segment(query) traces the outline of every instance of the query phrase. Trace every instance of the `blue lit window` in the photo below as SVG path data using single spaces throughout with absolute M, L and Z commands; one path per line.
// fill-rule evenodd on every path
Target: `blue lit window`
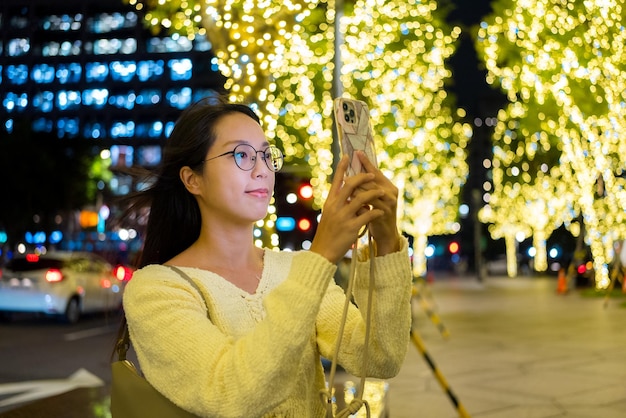
M 145 81 L 154 80 L 158 79 L 164 72 L 164 61 L 160 60 L 156 61 L 151 60 L 147 61 L 141 61 L 137 63 L 137 75 L 139 80 L 143 82 Z
M 47 132 L 49 133 L 53 131 L 54 124 L 52 120 L 48 119 L 41 117 L 43 118 L 38 118 L 33 121 L 32 125 L 32 129 L 36 132 Z
M 218 94 L 215 90 L 209 89 L 195 89 L 193 93 L 192 101 L 195 102 L 200 100 L 201 99 L 212 97 L 216 97 Z
M 170 121 L 166 123 L 164 131 L 166 137 L 169 137 L 175 125 L 175 123 L 174 121 Z
M 148 136 L 152 138 L 157 138 L 162 136 L 164 132 L 164 127 L 162 122 L 161 121 L 157 121 L 153 123 L 152 123 Z
M 59 138 L 68 137 L 74 137 L 78 135 L 79 131 L 79 118 L 60 118 L 57 122 L 56 126 L 57 130 L 57 135 Z
M 136 39 L 132 38 L 124 39 L 122 40 L 114 38 L 115 39 L 102 39 L 96 40 L 93 44 L 93 54 L 98 55 L 104 55 L 121 53 L 124 54 L 134 54 L 137 50 L 137 43 Z M 87 49 L 88 51 L 92 48 L 91 45 Z
M 82 41 L 78 40 L 73 42 L 65 41 L 60 44 L 59 51 L 58 55 L 63 56 L 73 56 L 80 55 L 82 50 Z
M 117 94 L 113 94 L 109 95 L 108 104 L 117 108 L 130 110 L 133 109 L 136 101 L 135 93 L 131 91 L 127 93 Z
M 42 27 L 44 30 L 59 31 L 73 31 L 81 29 L 81 23 L 83 18 L 82 14 L 78 14 L 71 16 L 66 14 L 61 16 L 53 15 L 50 16 L 42 22 Z
M 191 103 L 192 99 L 192 89 L 188 87 L 186 87 L 179 89 L 175 89 L 169 90 L 166 94 L 166 99 L 170 106 L 181 110 L 187 107 Z
M 190 52 L 193 48 L 193 43 L 187 38 L 183 36 L 182 37 L 176 34 L 171 37 L 163 38 L 151 38 L 148 42 L 146 47 L 148 53 L 156 53 L 179 52 Z
M 126 195 L 132 190 L 133 180 L 130 176 L 117 175 L 111 179 L 109 185 L 113 194 L 120 195 Z
M 138 124 L 136 128 L 135 135 L 139 137 L 146 137 L 153 138 L 157 139 L 162 137 L 163 133 L 163 123 L 160 121 L 155 121 L 153 122 L 149 122 Z
M 146 89 L 139 92 L 137 96 L 136 101 L 138 105 L 147 106 L 155 105 L 159 103 L 161 99 L 161 91 L 158 89 Z
M 6 76 L 7 80 L 13 84 L 18 85 L 24 84 L 28 78 L 28 66 L 24 64 L 18 65 L 8 65 L 6 68 Z
M 92 62 L 85 65 L 85 80 L 88 82 L 94 82 L 92 81 L 100 82 L 105 81 L 109 73 L 109 69 L 107 64 L 99 62 Z
M 113 166 L 118 167 L 132 167 L 133 163 L 134 148 L 132 146 L 122 145 L 114 145 L 110 147 L 111 157 L 111 162 Z
M 47 42 L 49 43 L 44 43 L 42 47 L 42 55 L 46 57 L 51 56 L 55 56 L 59 55 L 60 45 L 58 42 Z
M 120 81 L 127 82 L 131 80 L 134 76 L 138 67 L 134 61 L 126 61 L 122 62 L 118 61 L 115 61 L 110 63 L 111 78 L 115 81 Z
M 81 101 L 81 97 L 80 92 L 76 91 L 66 90 L 62 90 L 57 93 L 57 97 L 56 104 L 57 108 L 61 110 L 66 110 L 77 109 L 80 105 Z
M 71 63 L 67 64 L 59 64 L 56 71 L 56 76 L 58 80 L 61 84 L 72 83 L 76 83 L 80 81 L 82 70 L 82 66 L 78 63 Z
M 158 145 L 151 145 L 149 146 L 143 146 L 137 148 L 137 161 L 139 165 L 146 166 L 153 166 L 158 164 L 161 160 L 161 147 Z
M 88 30 L 93 33 L 106 33 L 117 30 L 135 27 L 137 23 L 137 14 L 133 12 L 129 12 L 124 15 L 117 12 L 110 14 L 103 13 L 88 21 Z
M 31 77 L 34 82 L 42 84 L 54 82 L 55 72 L 55 67 L 45 63 L 43 64 L 35 64 L 31 72 Z
M 219 62 L 216 56 L 211 59 L 211 69 L 216 72 L 220 71 L 219 70 Z
M 118 122 L 113 122 L 110 132 L 111 132 L 111 138 L 130 138 L 135 136 L 135 125 L 134 121 L 122 121 Z
M 147 137 L 150 126 L 148 123 L 137 123 L 135 129 L 135 136 L 140 137 Z
M 200 35 L 196 35 L 196 36 L 193 43 L 193 49 L 197 51 L 201 51 L 204 52 L 209 51 L 212 49 L 212 45 L 210 41 L 205 37 L 207 36 Z
M 19 93 L 7 92 L 3 100 L 3 106 L 9 113 L 13 111 L 17 111 L 19 112 L 24 110 L 28 105 L 28 95 L 25 93 Z
M 127 38 L 122 41 L 121 46 L 119 52 L 123 54 L 133 54 L 137 52 L 137 40 L 133 38 Z
M 14 123 L 13 119 L 9 119 L 7 120 L 6 120 L 4 125 L 7 133 L 13 133 Z
M 47 57 L 60 56 L 76 56 L 82 54 L 82 41 L 78 40 L 72 42 L 66 41 L 60 43 L 55 41 L 44 43 L 42 49 L 42 55 Z
M 22 56 L 27 54 L 30 49 L 30 40 L 27 38 L 15 38 L 17 39 L 12 39 L 8 41 L 7 46 L 7 52 L 9 56 Z
M 54 93 L 50 91 L 43 91 L 36 94 L 33 98 L 33 106 L 36 110 L 47 113 L 53 110 L 54 100 Z
M 98 122 L 86 122 L 83 131 L 83 136 L 86 138 L 91 138 L 95 139 L 102 138 L 105 133 L 106 133 L 105 128 L 103 124 Z
M 173 59 L 168 62 L 168 66 L 170 67 L 171 71 L 171 80 L 175 81 L 184 80 L 188 80 L 191 78 L 193 65 L 190 59 Z
M 121 43 L 119 39 L 99 39 L 94 42 L 93 47 L 93 53 L 96 55 L 102 55 L 113 54 L 117 53 L 121 47 Z
M 96 108 L 104 107 L 107 103 L 109 92 L 105 87 L 100 89 L 88 89 L 83 91 L 82 96 L 82 100 L 84 105 L 88 106 L 92 106 Z

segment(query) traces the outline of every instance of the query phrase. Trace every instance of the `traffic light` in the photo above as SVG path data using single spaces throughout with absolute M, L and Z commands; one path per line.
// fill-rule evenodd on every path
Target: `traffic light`
M 304 182 L 299 186 L 298 191 L 298 195 L 303 199 L 307 200 L 312 198 L 313 196 L 313 189 L 309 182 Z
M 277 210 L 276 230 L 279 236 L 280 247 L 293 250 L 308 249 L 315 233 L 319 211 L 313 205 L 313 188 L 308 177 L 290 173 L 277 173 L 275 196 L 276 212 Z

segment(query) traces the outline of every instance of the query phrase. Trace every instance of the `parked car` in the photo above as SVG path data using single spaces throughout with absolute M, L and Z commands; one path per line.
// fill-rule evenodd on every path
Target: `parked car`
M 111 311 L 121 307 L 123 288 L 132 275 L 132 270 L 124 266 L 114 266 L 98 255 L 84 252 L 50 252 L 43 254 L 28 254 L 16 256 L 9 261 L 0 272 L 0 313 L 31 312 L 60 317 L 69 323 L 76 323 L 84 313 Z

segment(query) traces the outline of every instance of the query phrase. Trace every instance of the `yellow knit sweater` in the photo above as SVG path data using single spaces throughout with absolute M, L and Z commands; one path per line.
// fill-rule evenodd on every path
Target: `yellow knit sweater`
M 321 256 L 311 252 L 277 252 L 265 250 L 264 269 L 256 294 L 249 294 L 212 272 L 191 268 L 182 268 L 201 288 L 209 309 L 209 320 L 200 295 L 189 283 L 167 267 L 152 264 L 137 271 L 125 289 L 124 304 L 131 340 L 144 375 L 154 387 L 179 406 L 201 417 L 325 417 L 325 409 L 319 395 L 325 384 L 320 356 L 332 358 L 346 294 L 332 279 L 336 267 Z M 408 347 L 410 324 L 411 273 L 406 240 L 402 239 L 401 251 L 375 258 L 376 281 L 367 376 L 379 378 L 391 378 L 399 371 Z M 339 362 L 349 373 L 360 377 L 365 326 L 362 313 L 352 304 L 346 323 Z M 366 251 L 359 255 L 354 295 L 357 305 L 366 306 L 369 271 Z

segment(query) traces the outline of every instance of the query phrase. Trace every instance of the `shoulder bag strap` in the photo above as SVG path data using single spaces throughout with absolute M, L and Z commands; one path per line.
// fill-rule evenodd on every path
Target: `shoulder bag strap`
M 123 318 L 122 330 L 118 338 L 116 345 L 116 351 L 118 356 L 118 360 L 122 361 L 126 360 L 126 356 L 127 352 L 130 347 L 130 341 L 128 327 L 127 322 L 125 314 Z M 208 318 L 209 316 L 208 305 L 203 293 L 199 287 L 191 277 L 179 268 L 174 266 L 164 265 L 174 271 L 191 284 L 200 295 L 205 305 Z
M 177 273 L 191 284 L 200 295 L 205 305 L 206 310 L 207 314 L 207 318 L 209 316 L 208 304 L 204 296 L 204 294 L 194 280 L 187 274 L 179 268 L 178 267 L 169 265 L 165 265 L 165 267 L 167 267 L 171 269 Z

